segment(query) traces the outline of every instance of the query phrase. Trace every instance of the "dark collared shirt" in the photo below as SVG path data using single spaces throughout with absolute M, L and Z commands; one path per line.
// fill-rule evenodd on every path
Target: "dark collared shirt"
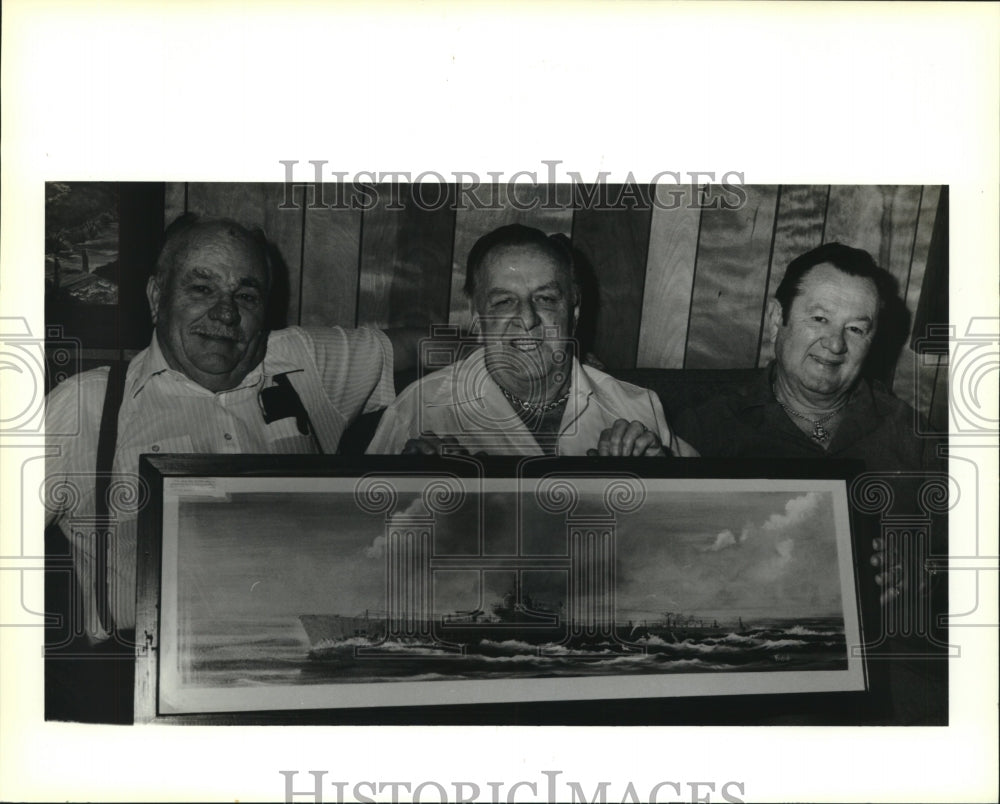
M 698 407 L 681 413 L 675 424 L 675 432 L 706 457 L 758 458 L 830 458 L 863 460 L 868 471 L 917 471 L 941 468 L 935 456 L 936 439 L 918 436 L 916 413 L 909 405 L 887 393 L 879 384 L 860 381 L 846 406 L 844 415 L 826 450 L 799 428 L 779 405 L 772 392 L 773 365 L 761 370 L 755 380 L 725 395 L 712 399 Z

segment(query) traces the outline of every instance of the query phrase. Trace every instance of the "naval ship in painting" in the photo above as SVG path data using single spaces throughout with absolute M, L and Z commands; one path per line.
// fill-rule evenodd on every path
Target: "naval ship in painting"
M 726 623 L 670 612 L 654 620 L 593 623 L 587 628 L 579 628 L 560 606 L 526 598 L 519 600 L 515 589 L 487 607 L 423 620 L 393 620 L 365 612 L 358 615 L 306 614 L 299 617 L 310 643 L 308 655 L 313 671 L 354 676 L 367 670 L 374 677 L 406 676 L 467 678 L 490 677 L 494 674 L 547 676 L 634 673 L 816 669 L 839 669 L 846 666 L 846 648 L 841 617 L 770 619 L 745 623 L 740 615 Z
M 609 627 L 593 626 L 588 630 L 570 629 L 561 604 L 554 606 L 525 596 L 523 603 L 518 601 L 516 591 L 511 591 L 492 604 L 487 612 L 481 608 L 444 615 L 437 619 L 418 621 L 399 620 L 393 635 L 387 616 L 373 616 L 366 612 L 356 616 L 311 614 L 298 617 L 310 641 L 312 658 L 323 658 L 343 643 L 382 643 L 394 636 L 399 642 L 429 640 L 443 644 L 464 646 L 468 652 L 483 643 L 497 640 L 516 641 L 527 645 L 568 644 L 579 646 L 602 644 L 641 647 L 651 638 L 673 643 L 710 638 L 720 638 L 730 634 L 744 634 L 748 631 L 741 618 L 730 627 L 669 611 L 658 621 L 616 622 Z

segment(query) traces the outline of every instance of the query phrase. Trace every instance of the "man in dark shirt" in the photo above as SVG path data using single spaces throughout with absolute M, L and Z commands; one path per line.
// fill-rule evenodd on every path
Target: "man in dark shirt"
M 819 247 L 793 260 L 768 307 L 769 333 L 775 345 L 775 361 L 751 383 L 679 416 L 676 425 L 678 433 L 704 456 L 727 457 L 850 458 L 863 460 L 869 472 L 935 469 L 933 450 L 926 440 L 917 436 L 916 414 L 910 406 L 889 394 L 879 383 L 862 378 L 862 370 L 877 334 L 880 314 L 895 294 L 893 278 L 875 264 L 869 253 L 833 242 Z
M 865 251 L 829 242 L 792 260 L 768 307 L 769 333 L 774 343 L 775 360 L 747 384 L 679 415 L 675 423 L 676 433 L 706 457 L 858 459 L 892 489 L 893 513 L 917 514 L 922 487 L 930 471 L 945 469 L 936 455 L 937 440 L 919 437 L 915 410 L 863 375 L 885 308 L 896 300 L 895 282 Z M 897 723 L 941 723 L 947 718 L 947 684 L 940 641 L 917 633 L 917 639 L 883 639 L 881 651 L 906 659 L 890 663 L 890 695 Z M 922 560 L 928 555 L 907 542 L 904 557 L 881 536 L 874 538 L 871 562 L 886 616 L 898 616 L 904 606 L 925 608 L 931 592 Z M 946 519 L 940 516 L 928 530 L 933 553 L 946 552 Z M 925 661 L 928 652 L 936 653 L 935 660 Z M 940 607 L 942 594 L 933 595 Z

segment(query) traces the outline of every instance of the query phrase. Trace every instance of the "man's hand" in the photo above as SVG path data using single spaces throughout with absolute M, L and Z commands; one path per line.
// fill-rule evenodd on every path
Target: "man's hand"
M 875 576 L 875 582 L 881 589 L 879 600 L 882 605 L 886 604 L 889 600 L 897 598 L 902 592 L 902 587 L 904 576 L 903 568 L 896 555 L 887 550 L 882 538 L 875 537 L 872 544 L 875 551 L 871 558 L 871 563 L 878 571 Z
M 668 454 L 664 448 L 657 434 L 638 421 L 629 422 L 623 419 L 617 419 L 611 427 L 606 429 L 601 433 L 597 448 L 588 450 L 588 456 L 664 456 Z
M 428 433 L 422 437 L 407 440 L 402 450 L 401 455 L 440 455 L 445 453 L 467 455 L 469 451 L 463 448 L 455 437 L 450 435 L 439 437 L 432 433 Z

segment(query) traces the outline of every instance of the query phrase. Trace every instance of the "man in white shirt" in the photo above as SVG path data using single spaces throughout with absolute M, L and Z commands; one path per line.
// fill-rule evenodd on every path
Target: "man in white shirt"
M 263 326 L 272 277 L 264 238 L 231 220 L 187 218 L 172 225 L 146 290 L 156 330 L 150 346 L 132 360 L 120 386 L 120 406 L 111 421 L 118 423 L 111 464 L 99 470 L 96 463 L 105 398 L 110 395 L 108 367 L 82 372 L 56 387 L 47 398 L 46 419 L 51 455 L 47 465 L 47 521 L 57 523 L 68 540 L 83 600 L 83 630 L 93 644 L 130 631 L 135 624 L 136 516 L 146 497 L 138 479 L 138 456 L 143 453 L 334 453 L 345 427 L 361 413 L 385 407 L 393 398 L 394 347 L 386 333 L 373 329 L 304 329 L 295 327 L 269 332 Z M 112 524 L 107 541 L 107 583 L 102 582 L 104 556 L 93 520 L 101 508 L 95 477 L 111 474 L 107 497 Z M 396 368 L 403 368 L 410 357 L 406 350 L 396 350 Z
M 656 393 L 620 381 L 577 360 L 573 336 L 580 308 L 579 285 L 575 276 L 572 251 L 559 235 L 550 237 L 536 229 L 515 224 L 496 229 L 478 240 L 469 254 L 465 289 L 474 313 L 473 331 L 478 331 L 482 347 L 408 387 L 384 413 L 367 452 L 429 454 L 453 450 L 502 455 L 598 455 L 693 456 L 698 454 L 671 431 Z

